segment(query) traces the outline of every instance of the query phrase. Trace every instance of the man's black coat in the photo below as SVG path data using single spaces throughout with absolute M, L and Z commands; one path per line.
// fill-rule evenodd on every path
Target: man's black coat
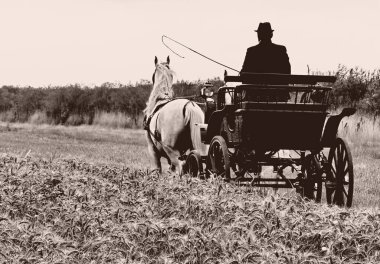
M 274 73 L 291 74 L 291 68 L 285 46 L 278 45 L 270 42 L 268 43 L 264 43 L 260 42 L 258 45 L 248 48 L 243 65 L 241 72 L 266 73 Z

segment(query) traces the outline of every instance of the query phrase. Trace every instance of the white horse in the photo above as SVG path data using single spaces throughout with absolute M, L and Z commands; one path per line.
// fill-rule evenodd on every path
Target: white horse
M 148 121 L 147 131 L 146 136 L 148 144 L 148 149 L 157 170 L 161 173 L 162 169 L 160 160 L 161 156 L 167 158 L 168 162 L 171 166 L 172 171 L 178 170 L 179 174 L 182 174 L 183 161 L 178 159 L 188 150 L 197 149 L 202 149 L 199 127 L 194 124 L 200 123 L 204 123 L 204 114 L 200 107 L 195 103 L 186 99 L 177 99 L 173 98 L 174 93 L 172 88 L 174 72 L 169 67 L 170 60 L 167 56 L 167 61 L 163 63 L 158 63 L 157 57 L 155 57 L 155 71 L 153 75 L 153 88 L 148 101 L 146 109 L 144 111 Z

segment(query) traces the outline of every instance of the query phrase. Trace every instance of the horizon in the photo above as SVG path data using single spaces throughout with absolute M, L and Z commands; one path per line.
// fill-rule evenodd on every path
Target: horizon
M 379 70 L 380 49 L 380 37 L 376 33 L 380 25 L 380 21 L 377 16 L 380 10 L 380 1 L 370 0 L 363 2 L 341 0 L 330 2 L 326 0 L 305 2 L 300 0 L 286 1 L 206 1 L 164 0 L 160 1 L 148 0 L 137 1 L 133 0 L 15 0 L 0 2 L 0 18 L 3 40 L 0 46 L 0 85 L 43 87 L 72 85 L 97 86 L 107 82 L 112 83 L 131 84 L 146 80 L 150 81 L 154 68 L 154 55 L 161 61 L 170 56 L 172 69 L 176 72 L 177 80 L 193 82 L 216 78 L 223 78 L 224 67 L 215 64 L 171 42 L 165 41 L 173 50 L 186 58 L 182 59 L 173 53 L 161 43 L 161 36 L 166 35 L 213 59 L 238 70 L 241 68 L 247 48 L 257 44 L 257 37 L 254 31 L 260 22 L 270 22 L 274 30 L 273 43 L 286 46 L 292 68 L 292 74 L 307 74 L 307 64 L 312 72 L 321 72 L 336 71 L 339 64 L 352 68 L 358 67 L 368 71 Z M 229 75 L 236 74 L 228 69 Z

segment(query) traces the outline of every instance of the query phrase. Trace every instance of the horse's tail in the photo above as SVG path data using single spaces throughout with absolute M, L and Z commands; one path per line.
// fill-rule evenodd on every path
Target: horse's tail
M 201 150 L 202 148 L 200 129 L 196 124 L 203 124 L 204 122 L 204 114 L 200 107 L 195 103 L 191 101 L 189 101 L 185 106 L 184 113 L 185 119 L 187 124 L 189 125 L 192 144 L 193 149 L 197 150 Z

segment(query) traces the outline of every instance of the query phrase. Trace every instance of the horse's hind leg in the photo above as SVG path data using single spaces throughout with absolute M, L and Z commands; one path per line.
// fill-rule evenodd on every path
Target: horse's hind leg
M 152 142 L 150 138 L 148 138 L 148 151 L 150 155 L 152 158 L 154 165 L 154 170 L 158 170 L 159 174 L 163 173 L 162 172 L 162 169 L 160 160 L 160 156 L 155 147 L 154 147 Z
M 168 161 L 169 167 L 171 172 L 175 172 L 176 168 L 177 167 L 173 164 L 172 163 L 169 159 Z
M 163 147 L 165 152 L 170 160 L 170 170 L 174 172 L 177 168 L 178 170 L 179 175 L 182 175 L 182 172 L 183 162 L 179 160 L 180 154 L 180 152 L 171 148 L 172 147 L 164 146 Z
M 156 153 L 152 153 L 154 154 L 152 155 L 155 167 L 155 168 L 158 172 L 160 174 L 162 173 L 162 169 L 160 160 L 160 156 Z

